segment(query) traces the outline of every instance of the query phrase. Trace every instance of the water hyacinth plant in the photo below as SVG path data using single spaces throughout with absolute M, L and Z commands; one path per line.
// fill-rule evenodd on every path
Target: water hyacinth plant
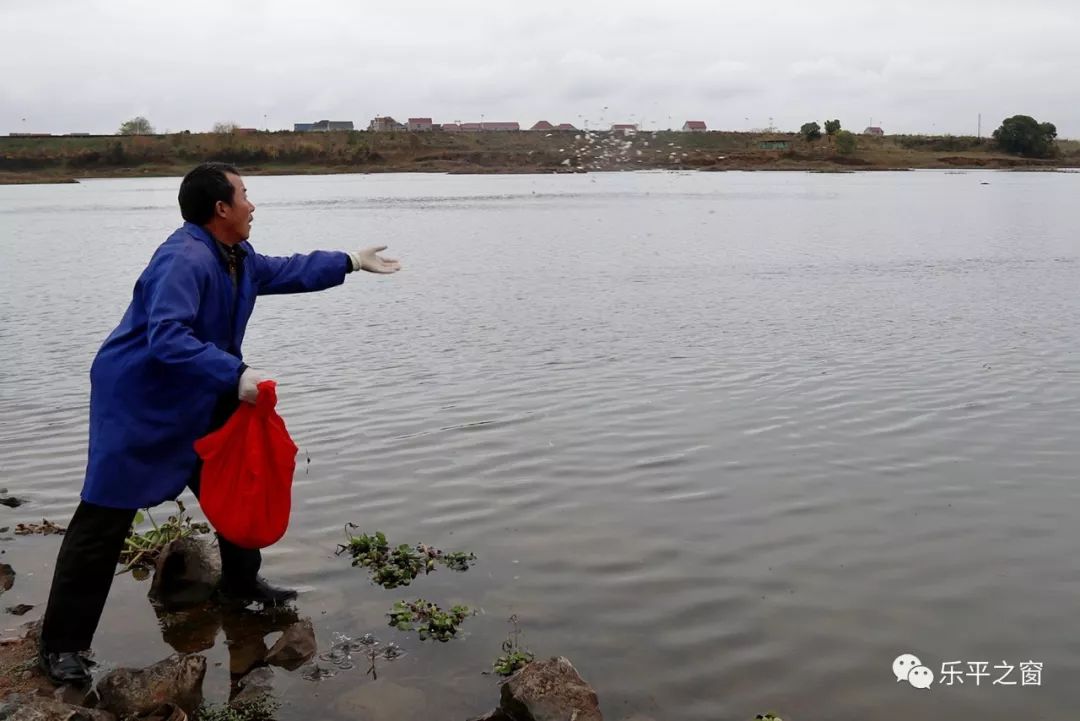
M 363 534 L 353 535 L 350 529 L 357 528 L 356 524 L 348 523 L 345 528 L 347 544 L 338 546 L 337 554 L 348 553 L 353 557 L 352 565 L 367 567 L 374 582 L 388 589 L 409 585 L 420 573 L 431 573 L 439 562 L 451 570 L 466 571 L 476 559 L 475 554 L 462 552 L 447 553 L 426 544 L 402 544 L 392 548 L 384 532 L 376 531 L 374 535 Z
M 422 599 L 417 599 L 412 602 L 399 600 L 387 614 L 390 618 L 390 625 L 400 630 L 407 631 L 417 630 L 420 640 L 431 638 L 443 642 L 449 641 L 456 634 L 461 623 L 473 613 L 468 607 L 460 605 L 454 606 L 446 612 L 436 604 Z

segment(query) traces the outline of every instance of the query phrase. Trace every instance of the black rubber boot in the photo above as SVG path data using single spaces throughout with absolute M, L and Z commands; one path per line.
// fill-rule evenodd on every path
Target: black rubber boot
M 289 601 L 294 600 L 297 596 L 297 590 L 273 586 L 260 576 L 256 576 L 253 582 L 242 585 L 231 584 L 227 579 L 222 582 L 220 589 L 223 596 L 230 600 L 248 602 L 258 602 L 268 606 L 275 606 L 282 605 Z

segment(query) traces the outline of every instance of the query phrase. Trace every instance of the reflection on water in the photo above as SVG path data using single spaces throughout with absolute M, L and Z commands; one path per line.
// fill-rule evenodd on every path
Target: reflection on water
M 246 608 L 235 605 L 210 602 L 181 610 L 168 611 L 157 610 L 163 640 L 176 651 L 182 653 L 196 653 L 208 650 L 214 646 L 219 633 L 223 632 L 229 658 L 228 668 L 235 680 L 262 664 L 269 650 L 266 639 L 269 634 L 282 631 L 300 619 L 295 610 L 287 607 L 273 608 Z

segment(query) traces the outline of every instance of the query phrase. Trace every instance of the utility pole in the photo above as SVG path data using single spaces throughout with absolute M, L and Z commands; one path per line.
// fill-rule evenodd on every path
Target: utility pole
M 978 139 L 982 140 L 981 139 L 981 113 L 979 113 L 978 116 Z

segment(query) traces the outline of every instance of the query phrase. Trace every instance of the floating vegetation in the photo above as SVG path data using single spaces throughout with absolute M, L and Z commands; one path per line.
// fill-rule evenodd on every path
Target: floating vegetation
M 199 721 L 271 721 L 281 704 L 269 698 L 258 698 L 250 701 L 227 705 L 204 704 L 199 708 L 195 717 Z
M 17 535 L 62 535 L 66 532 L 66 528 L 48 520 L 43 518 L 41 524 L 33 523 L 19 523 L 15 526 L 14 533 Z
M 431 573 L 439 562 L 454 571 L 465 571 L 475 562 L 476 554 L 461 552 L 447 553 L 426 544 L 402 544 L 392 548 L 384 533 L 377 530 L 374 535 L 362 534 L 357 536 L 352 534 L 351 529 L 359 528 L 356 524 L 348 523 L 345 528 L 347 544 L 338 546 L 337 554 L 349 553 L 353 559 L 352 565 L 368 567 L 372 581 L 388 589 L 409 585 L 421 573 Z
M 171 542 L 175 540 L 211 532 L 207 523 L 193 521 L 182 502 L 177 500 L 178 512 L 159 525 L 153 518 L 148 509 L 137 512 L 128 535 L 119 562 L 125 566 L 118 574 L 137 568 L 147 569 L 153 566 L 162 550 Z M 135 529 L 147 520 L 151 523 L 152 528 L 143 533 Z
M 521 632 L 516 614 L 509 617 L 509 622 L 514 627 L 502 644 L 502 653 L 494 662 L 492 668 L 494 673 L 504 677 L 509 676 L 533 661 L 535 657 L 531 651 L 520 645 L 520 636 Z
M 438 554 L 437 560 L 443 563 L 448 569 L 461 572 L 465 571 L 475 563 L 476 557 L 474 553 L 458 552 L 448 553 L 444 554 L 440 551 L 436 550 Z
M 391 626 L 404 631 L 417 630 L 420 640 L 425 640 L 430 637 L 442 642 L 449 641 L 457 632 L 460 625 L 472 612 L 468 607 L 460 605 L 454 606 L 446 612 L 436 604 L 422 599 L 418 599 L 412 602 L 404 601 L 397 601 L 388 614 Z
M 403 544 L 392 550 L 383 532 L 377 532 L 373 537 L 363 534 L 359 536 L 349 536 L 348 546 L 339 547 L 338 554 L 347 551 L 353 555 L 353 566 L 363 566 L 369 568 L 373 581 L 387 589 L 408 585 L 423 570 L 428 571 L 427 565 L 413 550 L 409 545 Z

